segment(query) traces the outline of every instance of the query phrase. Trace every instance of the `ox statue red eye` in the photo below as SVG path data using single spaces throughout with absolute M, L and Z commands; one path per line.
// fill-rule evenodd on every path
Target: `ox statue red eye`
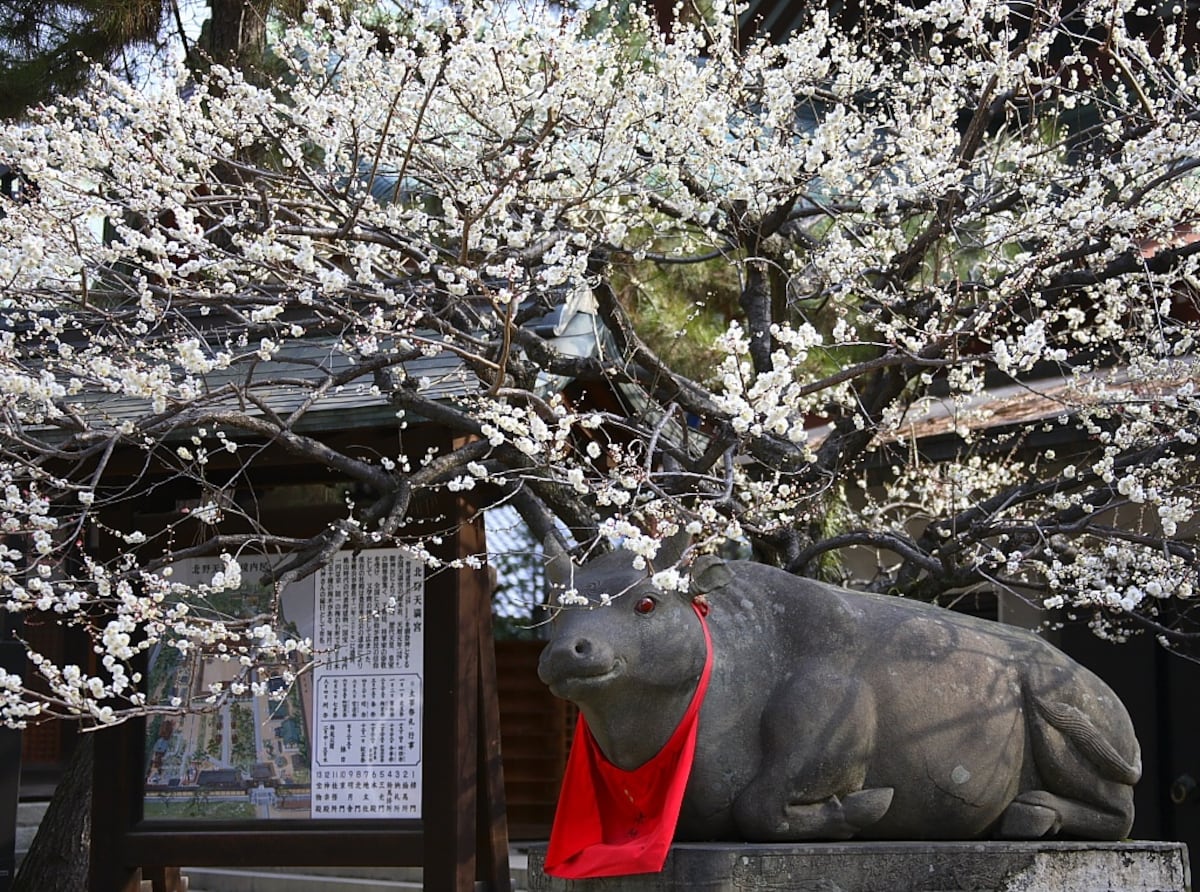
M 655 609 L 658 604 L 653 597 L 645 596 L 638 600 L 634 607 L 636 613 L 643 615 L 651 614 Z

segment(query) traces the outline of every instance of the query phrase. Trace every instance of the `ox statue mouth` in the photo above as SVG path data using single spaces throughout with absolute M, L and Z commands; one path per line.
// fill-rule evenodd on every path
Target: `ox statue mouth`
M 624 663 L 619 660 L 608 666 L 586 667 L 586 671 L 579 671 L 585 667 L 573 667 L 569 671 L 557 673 L 554 678 L 543 678 L 552 694 L 563 699 L 575 700 L 580 693 L 605 687 L 623 675 Z

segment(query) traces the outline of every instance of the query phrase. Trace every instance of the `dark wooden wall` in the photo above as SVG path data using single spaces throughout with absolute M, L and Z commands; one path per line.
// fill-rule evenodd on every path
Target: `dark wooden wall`
M 1118 645 L 1099 639 L 1083 625 L 1065 627 L 1058 645 L 1110 684 L 1129 710 L 1142 750 L 1143 776 L 1135 788 L 1135 821 L 1131 836 L 1137 839 L 1178 841 L 1188 844 L 1193 878 L 1200 875 L 1200 664 L 1167 652 L 1148 633 Z M 1185 792 L 1179 785 L 1188 778 L 1196 781 L 1197 789 L 1177 803 L 1171 795 Z
M 510 839 L 547 839 L 552 822 L 576 716 L 574 708 L 551 694 L 537 676 L 537 660 L 545 642 L 517 641 L 498 641 L 496 651 L 503 764 Z

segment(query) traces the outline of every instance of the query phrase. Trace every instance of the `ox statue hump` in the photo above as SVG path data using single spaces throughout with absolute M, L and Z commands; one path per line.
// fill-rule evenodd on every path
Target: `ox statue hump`
M 1140 776 L 1140 750 L 1126 708 L 1101 680 L 1035 634 L 919 602 L 845 590 L 756 563 L 701 556 L 691 567 L 691 593 L 664 592 L 620 550 L 575 567 L 562 549 L 551 549 L 550 580 L 578 591 L 590 604 L 560 611 L 538 673 L 554 694 L 577 704 L 605 758 L 626 771 L 648 762 L 668 740 L 689 703 L 706 659 L 704 636 L 689 599 L 705 596 L 713 657 L 709 689 L 701 710 L 694 758 L 675 838 L 768 841 L 819 839 L 1034 839 L 1054 835 L 1115 841 L 1128 835 L 1133 817 L 1132 786 Z

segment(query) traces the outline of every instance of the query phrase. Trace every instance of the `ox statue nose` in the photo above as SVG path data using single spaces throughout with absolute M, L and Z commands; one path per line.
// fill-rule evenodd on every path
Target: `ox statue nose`
M 552 686 L 575 679 L 595 678 L 610 673 L 616 662 L 612 648 L 605 643 L 587 635 L 576 634 L 553 639 L 541 654 L 538 673 L 543 682 Z

